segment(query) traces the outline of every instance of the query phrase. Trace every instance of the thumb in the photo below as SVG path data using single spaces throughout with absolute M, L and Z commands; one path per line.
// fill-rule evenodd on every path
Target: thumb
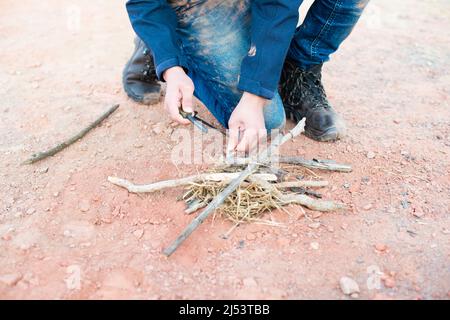
M 239 136 L 240 130 L 238 126 L 232 127 L 230 125 L 229 134 L 229 139 L 227 149 L 227 153 L 234 151 L 239 143 Z

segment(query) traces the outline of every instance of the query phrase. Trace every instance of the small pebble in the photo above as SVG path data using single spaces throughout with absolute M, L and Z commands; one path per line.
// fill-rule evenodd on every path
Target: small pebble
M 384 283 L 385 287 L 390 288 L 394 288 L 396 285 L 395 279 L 392 277 L 388 277 L 384 279 Z
M 375 249 L 380 252 L 385 252 L 387 250 L 387 246 L 384 244 L 380 243 L 375 245 Z
M 412 215 L 418 218 L 422 218 L 425 214 L 423 211 L 419 210 L 414 210 L 412 214 L 414 214 Z
M 143 234 L 144 234 L 144 230 L 142 229 L 138 229 L 134 231 L 133 234 L 135 237 L 139 239 L 142 238 Z
M 85 212 L 89 211 L 90 207 L 90 203 L 89 201 L 84 199 L 80 201 L 79 206 L 80 211 Z
M 320 249 L 318 248 L 320 247 L 318 242 L 314 242 L 310 243 L 310 245 L 311 249 L 316 250 Z
M 19 273 L 14 273 L 10 274 L 0 275 L 0 283 L 2 283 L 8 286 L 14 286 L 24 277 Z
M 12 239 L 12 235 L 8 232 L 9 233 L 4 234 L 1 239 L 5 241 L 10 241 Z
M 340 280 L 340 287 L 342 291 L 345 295 L 351 295 L 355 293 L 359 293 L 360 291 L 359 286 L 356 281 L 348 277 L 342 277 Z
M 307 226 L 312 229 L 316 229 L 320 228 L 321 224 L 320 222 L 314 222 L 316 223 L 312 223 Z
M 43 167 L 35 171 L 38 173 L 43 174 L 48 172 L 49 168 L 50 167 Z

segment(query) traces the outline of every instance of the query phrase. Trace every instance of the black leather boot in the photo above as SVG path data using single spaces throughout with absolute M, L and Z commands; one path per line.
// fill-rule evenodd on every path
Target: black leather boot
M 335 111 L 330 104 L 326 96 L 321 79 L 321 74 L 322 64 L 314 66 L 306 70 L 301 69 L 292 61 L 286 58 L 280 82 L 280 94 L 282 98 L 286 113 L 287 118 L 292 118 L 297 124 L 302 118 L 306 117 L 305 131 L 305 135 L 317 141 L 334 141 L 344 136 L 345 132 L 345 125 L 341 117 Z
M 161 93 L 161 86 L 158 81 L 151 51 L 149 50 L 141 39 L 137 38 L 135 40 L 135 50 L 125 67 L 123 73 L 123 83 L 124 89 L 128 96 L 137 102 L 145 104 L 153 104 L 159 101 Z

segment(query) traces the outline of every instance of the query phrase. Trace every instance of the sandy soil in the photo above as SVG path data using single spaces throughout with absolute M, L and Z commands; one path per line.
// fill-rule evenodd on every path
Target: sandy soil
M 111 298 L 165 299 L 184 298 L 304 298 L 347 299 L 339 287 L 340 277 L 347 276 L 358 282 L 362 299 L 448 299 L 450 295 L 450 164 L 450 79 L 448 68 L 450 62 L 449 35 L 450 2 L 444 0 L 432 1 L 373 1 L 353 34 L 325 68 L 325 81 L 331 101 L 347 120 L 350 136 L 336 144 L 320 144 L 303 136 L 290 143 L 282 152 L 307 157 L 331 158 L 355 166 L 351 174 L 321 174 L 334 185 L 325 192 L 327 198 L 345 201 L 350 210 L 323 215 L 308 211 L 309 219 L 304 217 L 299 207 L 288 208 L 292 215 L 275 211 L 273 218 L 288 225 L 285 229 L 253 224 L 239 227 L 227 241 L 219 237 L 231 227 L 230 221 L 208 220 L 169 260 L 160 253 L 193 218 L 183 214 L 183 204 L 173 201 L 182 190 L 170 190 L 157 195 L 136 196 L 109 184 L 106 176 L 115 175 L 140 182 L 180 177 L 200 169 L 196 166 L 176 167 L 169 162 L 173 130 L 160 105 L 142 106 L 129 100 L 121 89 L 121 71 L 132 50 L 132 34 L 122 1 L 22 1 L 2 0 L 0 8 L 0 298 L 44 298 L 48 299 Z M 77 131 L 115 102 L 122 104 L 118 112 L 78 143 L 54 157 L 33 166 L 19 166 L 31 153 L 51 146 Z M 77 28 L 77 14 L 82 18 Z

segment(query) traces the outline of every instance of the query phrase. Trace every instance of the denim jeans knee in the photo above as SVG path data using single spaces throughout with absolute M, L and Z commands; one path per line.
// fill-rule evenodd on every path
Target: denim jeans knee
M 276 129 L 281 129 L 285 127 L 286 121 L 286 117 L 284 107 L 281 98 L 278 93 L 277 93 L 273 99 L 270 102 L 264 109 L 265 126 L 268 131 Z

